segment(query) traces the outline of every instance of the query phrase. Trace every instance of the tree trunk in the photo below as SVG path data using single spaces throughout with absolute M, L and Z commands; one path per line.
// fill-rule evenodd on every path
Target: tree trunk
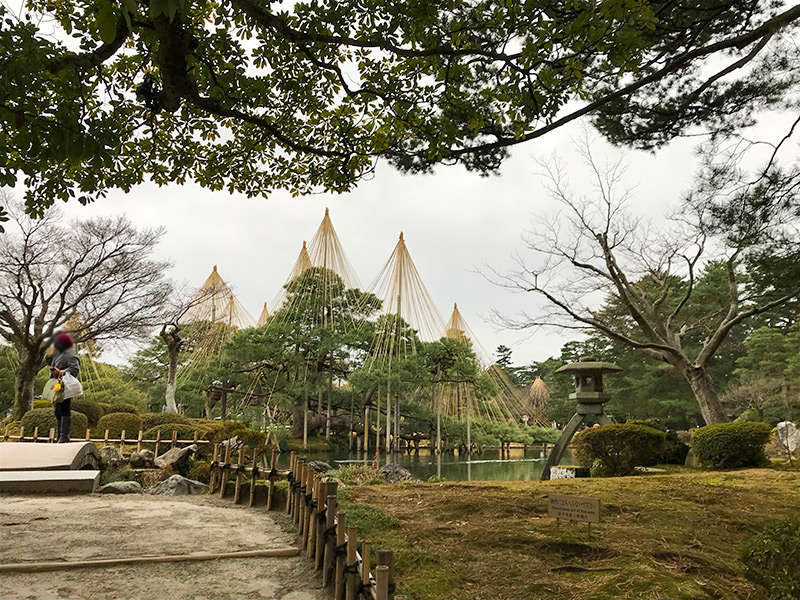
M 729 420 L 720 402 L 712 381 L 705 367 L 700 367 L 690 366 L 683 369 L 684 375 L 690 385 L 692 390 L 699 405 L 702 416 L 707 424 L 723 423 Z
M 167 380 L 166 385 L 165 399 L 168 412 L 177 413 L 176 396 L 177 381 L 178 359 L 179 347 L 174 348 L 169 348 Z
M 41 353 L 31 353 L 30 351 L 18 349 L 19 359 L 19 364 L 15 375 L 14 388 L 14 419 L 19 420 L 33 406 L 34 388 L 35 378 L 41 366 L 43 358 Z

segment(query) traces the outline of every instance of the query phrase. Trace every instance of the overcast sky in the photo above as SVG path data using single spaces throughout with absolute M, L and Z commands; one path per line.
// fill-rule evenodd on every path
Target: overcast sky
M 493 353 L 498 344 L 510 345 L 516 365 L 556 355 L 562 344 L 576 334 L 553 331 L 504 331 L 488 321 L 493 308 L 511 316 L 531 307 L 535 298 L 498 288 L 476 272 L 488 265 L 501 271 L 514 269 L 513 255 L 526 249 L 520 236 L 531 223 L 556 209 L 544 188 L 532 157 L 560 153 L 575 163 L 576 188 L 584 175 L 576 161 L 572 140 L 581 134 L 580 126 L 572 126 L 516 148 L 498 177 L 483 178 L 457 167 L 440 167 L 433 176 L 403 175 L 382 164 L 373 178 L 346 195 L 326 194 L 297 198 L 279 190 L 267 198 L 249 199 L 224 192 L 212 192 L 193 185 L 160 187 L 145 184 L 126 195 L 119 191 L 85 208 L 76 203 L 66 205 L 65 212 L 70 217 L 124 213 L 138 226 L 164 226 L 167 232 L 157 254 L 173 263 L 171 276 L 177 281 L 198 287 L 215 266 L 253 316 L 257 318 L 264 301 L 271 302 L 286 278 L 304 239 L 311 239 L 327 207 L 345 249 L 364 287 L 370 284 L 389 256 L 401 229 L 418 268 L 445 321 L 455 301 L 483 347 Z M 632 209 L 657 220 L 688 186 L 696 166 L 693 141 L 681 140 L 655 154 L 628 151 L 630 183 L 638 186 Z M 597 149 L 601 156 L 620 152 L 599 141 Z

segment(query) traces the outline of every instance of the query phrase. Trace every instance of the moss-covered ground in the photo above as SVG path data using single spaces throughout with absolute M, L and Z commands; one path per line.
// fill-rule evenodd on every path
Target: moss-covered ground
M 738 552 L 743 541 L 756 533 L 768 521 L 800 510 L 800 473 L 767 469 L 754 469 L 729 472 L 680 472 L 621 478 L 560 480 L 549 482 L 492 482 L 349 486 L 340 493 L 349 524 L 359 525 L 359 539 L 370 538 L 374 548 L 387 547 L 395 550 L 399 591 L 411 600 L 529 600 L 558 598 L 579 600 L 620 599 L 767 599 L 769 593 L 746 580 Z M 547 495 L 552 493 L 599 497 L 602 502 L 602 521 L 588 532 L 586 524 L 569 523 L 558 526 L 547 514 Z

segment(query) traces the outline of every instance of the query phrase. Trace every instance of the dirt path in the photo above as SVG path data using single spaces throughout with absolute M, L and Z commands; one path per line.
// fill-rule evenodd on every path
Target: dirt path
M 228 501 L 202 496 L 173 499 L 138 495 L 116 496 L 81 496 L 3 497 L 0 501 L 0 562 L 54 561 L 203 552 L 222 552 L 296 546 L 297 540 L 283 515 L 235 506 Z M 4 574 L 0 580 L 0 598 L 56 600 L 77 599 L 216 599 L 327 600 L 305 557 L 231 559 L 193 563 L 177 563 L 24 574 Z

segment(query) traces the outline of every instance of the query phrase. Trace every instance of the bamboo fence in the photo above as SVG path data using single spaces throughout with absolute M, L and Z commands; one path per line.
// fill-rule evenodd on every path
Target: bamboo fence
M 178 432 L 173 430 L 170 437 L 162 437 L 160 431 L 156 432 L 156 439 L 144 439 L 144 433 L 141 428 L 136 436 L 126 437 L 126 431 L 122 430 L 118 438 L 110 437 L 108 428 L 104 431 L 104 437 L 91 437 L 91 430 L 87 429 L 84 438 L 72 438 L 72 441 L 100 442 L 104 445 L 114 445 L 119 444 L 121 450 L 127 445 L 136 445 L 136 451 L 141 451 L 144 446 L 154 447 L 154 453 L 158 456 L 159 448 L 167 445 L 171 448 L 192 444 L 203 445 L 212 444 L 212 441 L 198 438 L 198 432 L 194 432 L 194 437 L 190 440 L 178 438 Z M 33 443 L 55 443 L 55 429 L 51 427 L 47 435 L 42 435 L 37 426 L 31 435 L 26 435 L 24 426 L 20 428 L 19 433 L 15 435 L 10 434 L 8 425 L 4 431 L 0 441 L 5 442 L 11 441 Z
M 297 528 L 302 550 L 320 574 L 324 586 L 331 588 L 334 600 L 406 600 L 401 596 L 395 596 L 394 557 L 392 550 L 377 550 L 374 571 L 371 565 L 371 545 L 369 540 L 362 540 L 360 553 L 358 547 L 358 532 L 356 526 L 347 526 L 345 513 L 337 509 L 338 482 L 325 480 L 324 475 L 309 469 L 306 458 L 291 452 L 288 470 L 276 470 L 277 452 L 273 450 L 269 469 L 258 467 L 260 455 L 257 450 L 240 449 L 233 458 L 230 445 L 217 444 L 214 448 L 208 492 L 219 494 L 220 498 L 231 497 L 235 504 L 257 505 L 256 480 L 265 478 L 268 482 L 267 490 L 265 502 L 268 511 L 274 508 L 276 480 L 287 480 L 289 484 L 283 509 Z

